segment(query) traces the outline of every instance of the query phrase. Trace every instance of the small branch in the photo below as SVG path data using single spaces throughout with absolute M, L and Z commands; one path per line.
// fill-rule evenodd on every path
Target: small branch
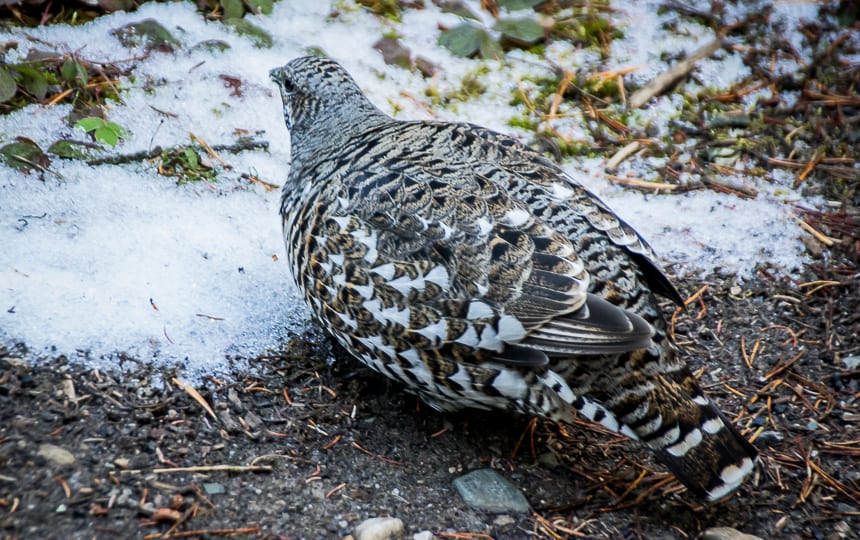
M 176 473 L 218 472 L 241 473 L 248 472 L 272 472 L 273 467 L 265 465 L 250 465 L 246 466 L 232 465 L 214 465 L 212 466 L 202 466 L 180 467 L 152 469 L 154 474 Z
M 150 150 L 121 155 L 111 156 L 90 159 L 85 162 L 91 166 L 101 165 L 115 165 L 140 162 L 154 159 L 160 156 L 164 150 L 160 147 L 156 147 Z M 203 150 L 217 152 L 225 152 L 233 154 L 248 150 L 267 150 L 269 146 L 268 141 L 252 140 L 243 140 L 233 144 L 215 145 L 210 147 L 207 145 Z
M 645 86 L 634 93 L 628 101 L 630 109 L 638 109 L 646 103 L 652 98 L 663 93 L 676 82 L 690 73 L 693 69 L 699 60 L 709 57 L 723 46 L 723 36 L 718 36 L 717 38 L 694 52 L 688 57 L 674 65 L 669 69 L 654 79 Z
M 606 162 L 606 170 L 614 171 L 620 164 L 622 162 L 639 150 L 642 144 L 638 141 L 634 140 L 619 150 Z

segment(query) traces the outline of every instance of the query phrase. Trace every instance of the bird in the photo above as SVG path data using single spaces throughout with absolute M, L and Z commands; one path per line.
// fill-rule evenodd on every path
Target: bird
M 545 156 L 512 137 L 470 123 L 394 119 L 375 106 L 339 62 L 319 56 L 303 56 L 268 73 L 279 90 L 290 141 L 290 167 L 282 190 L 280 211 L 289 272 L 314 319 L 349 353 L 377 372 L 400 383 L 433 408 L 445 412 L 469 408 L 502 410 L 570 424 L 581 416 L 644 444 L 700 501 L 717 502 L 735 491 L 755 469 L 757 452 L 705 394 L 670 336 L 657 296 L 683 304 L 681 295 L 662 269 L 648 243 L 601 200 Z

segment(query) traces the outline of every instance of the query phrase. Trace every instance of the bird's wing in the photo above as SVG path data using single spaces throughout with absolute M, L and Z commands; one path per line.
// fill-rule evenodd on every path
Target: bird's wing
M 347 173 L 346 186 L 336 197 L 329 229 L 340 237 L 329 245 L 347 246 L 335 259 L 335 281 L 354 291 L 355 302 L 342 302 L 350 310 L 345 325 L 357 327 L 352 334 L 385 335 L 386 345 L 399 353 L 407 345 L 420 348 L 459 347 L 488 353 L 471 359 L 486 357 L 511 364 L 537 366 L 546 363 L 549 356 L 620 352 L 648 347 L 653 329 L 642 319 L 588 292 L 590 277 L 569 239 L 536 217 L 527 203 L 512 198 L 507 185 L 494 177 L 508 174 L 487 164 L 467 170 L 454 160 L 433 162 L 411 159 L 371 164 Z M 324 307 L 336 315 L 344 310 L 334 304 Z
M 642 274 L 651 290 L 670 299 L 680 306 L 684 306 L 682 297 L 663 271 L 651 246 L 628 224 L 614 213 L 605 203 L 547 158 L 507 136 L 478 126 L 470 125 L 464 127 L 486 141 L 485 147 L 501 147 L 513 149 L 495 157 L 499 167 L 512 177 L 517 179 L 518 191 L 517 196 L 535 199 L 549 199 L 556 207 L 548 211 L 544 210 L 541 215 L 551 214 L 553 226 L 562 234 L 571 239 L 586 238 L 594 231 L 603 233 L 603 237 L 614 245 L 624 250 L 629 259 Z

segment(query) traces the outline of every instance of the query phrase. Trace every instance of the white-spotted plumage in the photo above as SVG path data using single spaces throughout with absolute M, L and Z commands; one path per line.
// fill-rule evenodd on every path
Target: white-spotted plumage
M 290 273 L 315 316 L 343 347 L 372 368 L 403 383 L 431 405 L 445 411 L 466 407 L 497 408 L 569 422 L 578 414 L 646 444 L 698 496 L 713 501 L 735 490 L 753 470 L 756 452 L 707 399 L 664 331 L 665 325 L 654 295 L 682 301 L 645 241 L 602 202 L 546 158 L 509 137 L 469 124 L 396 121 L 378 110 L 337 62 L 306 56 L 270 72 L 280 91 L 291 140 L 291 165 L 280 208 Z

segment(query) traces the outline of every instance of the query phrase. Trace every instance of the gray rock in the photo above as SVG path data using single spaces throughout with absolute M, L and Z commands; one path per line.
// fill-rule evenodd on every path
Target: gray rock
M 221 494 L 225 493 L 225 488 L 223 484 L 219 483 L 204 483 L 202 486 L 204 490 L 208 495 Z
M 60 465 L 70 465 L 75 463 L 75 458 L 72 453 L 58 446 L 50 444 L 43 444 L 39 446 L 38 455 L 55 464 Z
M 760 537 L 744 533 L 730 527 L 715 527 L 705 530 L 700 540 L 764 540 Z
M 403 522 L 399 518 L 383 517 L 377 517 L 368 519 L 360 523 L 354 530 L 353 534 L 354 540 L 402 540 L 405 531 Z
M 512 512 L 519 513 L 525 513 L 529 511 L 529 504 L 522 492 L 515 486 L 496 472 L 490 469 L 479 469 L 462 476 L 454 480 L 454 486 L 468 506 L 475 510 L 498 513 Z
M 852 370 L 857 369 L 860 365 L 860 355 L 855 356 L 850 356 L 843 358 L 842 362 L 847 369 Z

